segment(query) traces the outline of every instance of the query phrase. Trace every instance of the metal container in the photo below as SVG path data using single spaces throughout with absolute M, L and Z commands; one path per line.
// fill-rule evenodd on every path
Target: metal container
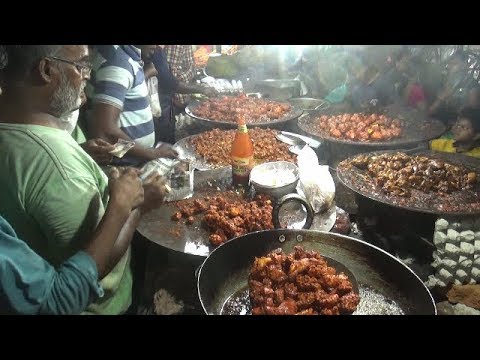
M 297 79 L 269 79 L 265 80 L 261 80 L 256 82 L 254 87 L 254 91 L 262 93 L 266 97 L 278 100 L 283 101 L 301 96 L 301 81 Z
M 303 112 L 308 112 L 318 110 L 322 110 L 326 109 L 330 106 L 329 102 L 326 101 L 321 99 L 311 98 L 292 98 L 288 100 L 290 103 L 296 107 L 300 108 L 305 111 Z
M 264 256 L 271 251 L 280 248 L 287 253 L 293 252 L 294 246 L 300 245 L 306 250 L 313 250 L 344 265 L 353 275 L 358 283 L 360 294 L 360 303 L 354 314 L 377 315 L 401 314 L 412 315 L 433 315 L 437 313 L 433 297 L 420 278 L 409 268 L 395 257 L 377 247 L 366 242 L 338 234 L 307 230 L 270 230 L 249 234 L 236 238 L 215 249 L 203 263 L 198 274 L 197 286 L 199 298 L 205 313 L 215 315 L 239 315 L 251 313 L 248 283 L 249 274 L 255 258 Z
M 295 192 L 299 179 L 299 171 L 297 166 L 291 162 L 283 161 L 279 161 L 275 162 L 270 162 L 258 165 L 252 169 L 250 176 L 250 183 L 255 188 L 255 192 L 269 195 L 276 199 L 278 199 L 288 194 Z M 288 173 L 293 173 L 292 181 L 286 183 L 280 182 L 281 185 L 268 185 L 261 181 L 262 174 L 263 172 L 267 178 L 267 174 L 271 174 L 273 180 L 282 180 L 282 175 L 286 177 Z

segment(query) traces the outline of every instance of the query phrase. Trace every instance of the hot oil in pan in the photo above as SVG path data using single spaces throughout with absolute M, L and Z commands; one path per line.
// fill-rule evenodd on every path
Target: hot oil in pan
M 351 315 L 405 315 L 405 313 L 397 302 L 386 297 L 371 287 L 365 284 L 359 283 L 360 302 L 356 311 Z M 251 315 L 251 307 L 248 287 L 245 287 L 232 294 L 226 301 L 222 307 L 220 314 L 223 315 Z
M 239 290 L 230 296 L 225 302 L 222 307 L 220 314 L 223 315 L 251 315 L 251 307 L 249 295 L 249 291 L 248 286 Z
M 369 286 L 359 283 L 360 302 L 356 310 L 352 315 L 405 315 L 405 312 L 401 308 L 398 303 L 386 297 L 375 290 Z

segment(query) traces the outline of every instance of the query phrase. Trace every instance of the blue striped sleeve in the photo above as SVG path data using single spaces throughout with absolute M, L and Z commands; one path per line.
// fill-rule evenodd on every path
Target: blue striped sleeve
M 145 123 L 133 126 L 122 126 L 121 129 L 124 132 L 131 138 L 136 140 L 142 138 L 151 134 L 154 132 L 154 125 L 153 121 L 147 121 Z
M 128 90 L 132 85 L 134 81 L 133 71 L 131 66 L 127 61 L 123 62 L 122 66 L 112 65 L 107 61 L 102 64 L 99 69 L 95 72 L 93 84 L 93 101 L 107 103 L 117 107 L 123 109 L 124 104 Z

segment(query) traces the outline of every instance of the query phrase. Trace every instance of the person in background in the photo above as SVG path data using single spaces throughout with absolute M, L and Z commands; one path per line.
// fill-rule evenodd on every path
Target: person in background
M 469 92 L 466 100 L 466 104 L 459 111 L 459 113 L 461 113 L 463 109 L 467 109 L 480 110 L 480 86 L 477 84 L 472 87 Z M 452 140 L 453 138 L 452 126 L 450 126 L 446 132 L 438 139 L 436 140 Z M 437 141 L 436 143 L 439 147 L 441 142 Z M 444 143 L 448 143 L 450 142 L 446 142 Z
M 112 145 L 120 139 L 135 141 L 136 145 L 121 159 L 114 159 L 114 165 L 129 165 L 138 166 L 147 161 L 163 157 L 176 157 L 176 152 L 168 144 L 155 148 L 155 135 L 153 118 L 149 103 L 148 94 L 143 65 L 150 60 L 157 45 L 96 45 L 93 56 L 93 62 L 92 77 L 86 88 L 86 94 L 88 98 L 87 107 L 88 139 L 100 138 Z
M 92 236 L 104 215 L 109 202 L 108 179 L 99 166 L 64 129 L 60 118 L 80 105 L 83 90 L 90 75 L 89 51 L 87 45 L 4 45 L 9 61 L 0 72 L 4 92 L 0 98 L 0 166 L 3 170 L 0 174 L 0 213 L 27 245 L 55 268 L 59 268 L 64 262 L 85 246 L 84 242 Z M 132 303 L 132 272 L 130 266 L 130 243 L 120 238 L 131 240 L 136 228 L 133 220 L 136 215 L 131 212 L 125 225 L 110 251 L 113 266 L 100 283 L 105 295 L 90 303 L 83 313 L 94 314 L 124 314 Z M 144 185 L 144 203 L 141 209 L 146 212 L 162 203 L 165 192 L 164 182 L 159 178 L 151 178 Z
M 173 76 L 179 81 L 187 84 L 191 83 L 195 75 L 195 64 L 194 62 L 192 45 L 166 45 L 164 48 L 165 55 Z M 183 111 L 190 100 L 190 96 L 186 94 L 175 93 L 173 97 L 173 116 L 177 115 Z
M 17 236 L 14 230 L 4 218 L 0 216 L 0 313 L 30 315 L 38 314 L 57 315 L 75 315 L 84 311 L 88 305 L 104 295 L 104 291 L 99 283 L 112 269 L 120 259 L 115 258 L 113 248 L 116 241 L 130 243 L 131 239 L 123 229 L 136 226 L 140 218 L 140 207 L 143 203 L 143 188 L 137 171 L 130 168 L 123 171 L 112 167 L 109 182 L 110 199 L 104 216 L 91 237 L 83 243 L 78 251 L 56 268 L 38 254 L 24 241 Z M 130 216 L 133 211 L 134 216 Z
M 430 142 L 430 147 L 432 150 L 452 153 L 460 153 L 475 157 L 480 158 L 480 109 L 476 108 L 464 108 L 459 114 L 457 120 L 453 125 L 451 130 L 453 138 L 451 139 L 445 138 L 435 139 Z
M 466 107 L 472 108 L 475 109 L 480 109 L 480 86 L 477 82 L 477 84 L 473 85 L 468 94 L 467 102 Z
M 419 64 L 419 59 L 411 56 L 410 52 L 406 49 L 402 49 L 394 58 L 395 67 L 399 75 L 398 81 L 395 85 L 397 92 L 402 100 L 403 103 L 412 108 L 422 111 L 427 111 L 427 100 L 425 91 L 420 81 Z
M 175 143 L 175 117 L 173 111 L 173 98 L 174 94 L 192 94 L 196 93 L 203 94 L 209 97 L 217 95 L 217 92 L 212 88 L 194 84 L 187 83 L 176 78 L 171 71 L 164 49 L 165 45 L 158 45 L 153 54 L 145 63 L 145 67 L 149 69 L 147 73 L 158 76 L 158 91 L 162 112 L 161 116 L 155 120 L 155 141 L 158 142 L 173 144 Z
M 457 50 L 450 58 L 447 65 L 447 73 L 445 78 L 443 87 L 439 92 L 435 100 L 428 109 L 428 114 L 441 120 L 448 125 L 452 124 L 455 120 L 461 108 L 466 104 L 469 91 L 477 83 L 468 70 L 469 65 L 468 63 L 469 59 L 468 54 L 461 50 Z
M 374 84 L 379 74 L 378 69 L 374 66 L 368 66 L 363 63 L 359 63 L 352 68 L 352 76 L 348 86 L 349 92 L 346 99 L 353 111 L 363 111 L 369 108 L 373 101 L 379 101 L 380 95 Z

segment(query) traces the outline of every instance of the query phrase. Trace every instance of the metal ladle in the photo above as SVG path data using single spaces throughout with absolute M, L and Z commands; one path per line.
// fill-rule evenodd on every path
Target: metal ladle
M 290 145 L 289 150 L 291 152 L 294 154 L 299 155 L 301 150 L 303 149 L 305 145 L 309 145 L 305 141 L 299 138 L 295 137 L 287 136 L 281 133 L 279 133 L 275 136 L 278 140 Z

